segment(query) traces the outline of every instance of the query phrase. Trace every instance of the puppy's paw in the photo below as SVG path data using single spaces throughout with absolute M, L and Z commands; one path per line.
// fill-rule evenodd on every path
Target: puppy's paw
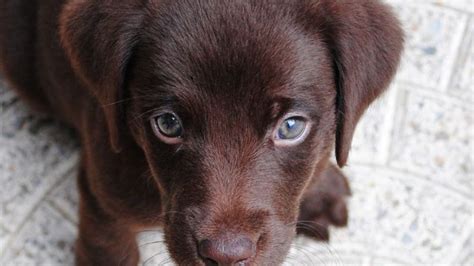
M 303 234 L 318 240 L 329 241 L 329 225 L 333 225 L 341 227 L 347 225 L 348 217 L 348 212 L 346 202 L 346 198 L 351 194 L 347 179 L 341 171 L 336 167 L 331 164 L 324 173 L 314 181 L 312 185 L 306 191 L 300 207 L 300 214 L 298 219 L 297 228 L 298 234 Z

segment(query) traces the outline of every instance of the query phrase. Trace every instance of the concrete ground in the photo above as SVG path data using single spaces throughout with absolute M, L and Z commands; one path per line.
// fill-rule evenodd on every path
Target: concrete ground
M 474 54 L 473 47 L 474 25 L 474 3 L 470 0 L 430 0 L 402 1 L 390 0 L 403 21 L 408 37 L 407 47 L 401 69 L 389 93 L 368 112 L 358 130 L 349 167 L 345 170 L 350 177 L 353 193 L 350 203 L 351 218 L 348 229 L 333 229 L 331 244 L 320 244 L 300 237 L 294 244 L 286 265 L 315 265 L 319 264 L 354 265 L 474 265 L 473 234 L 474 142 Z M 72 135 L 54 121 L 34 115 L 0 80 L 0 265 L 69 265 L 73 263 L 72 245 L 77 231 L 77 195 L 74 181 L 78 158 L 78 146 Z M 145 244 L 163 238 L 160 232 L 141 235 L 138 240 L 143 244 L 143 260 L 148 265 L 160 265 L 170 263 L 162 244 Z

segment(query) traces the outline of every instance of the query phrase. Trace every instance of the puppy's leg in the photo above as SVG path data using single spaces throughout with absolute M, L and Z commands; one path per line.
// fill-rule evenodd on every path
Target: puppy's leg
M 80 266 L 91 265 L 124 265 L 137 266 L 139 259 L 139 253 L 134 234 L 129 227 L 119 220 L 114 218 L 101 208 L 99 203 L 93 194 L 91 193 L 89 185 L 85 176 L 84 171 L 81 171 L 79 178 L 80 200 L 80 211 L 79 236 L 76 245 L 76 265 Z
M 300 213 L 297 226 L 297 232 L 311 237 L 316 239 L 325 241 L 329 240 L 329 235 L 328 226 L 331 224 L 337 226 L 343 226 L 347 225 L 348 213 L 345 199 L 350 195 L 350 189 L 347 179 L 341 171 L 331 163 L 322 175 L 314 177 L 313 181 L 307 189 L 304 195 L 303 200 L 300 206 Z

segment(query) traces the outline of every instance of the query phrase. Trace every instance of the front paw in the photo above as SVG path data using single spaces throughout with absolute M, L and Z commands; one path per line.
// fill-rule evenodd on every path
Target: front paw
M 348 219 L 348 211 L 346 203 L 346 198 L 351 194 L 347 179 L 341 171 L 337 167 L 330 165 L 324 173 L 314 181 L 304 194 L 303 200 L 300 206 L 300 214 L 298 219 L 297 228 L 298 234 L 303 234 L 318 240 L 329 241 L 329 226 L 333 225 L 341 227 L 347 225 Z

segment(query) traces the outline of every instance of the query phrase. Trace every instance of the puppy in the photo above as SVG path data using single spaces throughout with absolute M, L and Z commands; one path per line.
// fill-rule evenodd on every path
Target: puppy
M 398 66 L 403 44 L 403 33 L 390 8 L 375 0 L 123 0 L 3 0 L 0 4 L 0 61 L 3 74 L 18 92 L 32 107 L 55 115 L 77 130 L 82 143 L 82 156 L 78 182 L 80 190 L 80 214 L 79 235 L 76 246 L 77 265 L 136 265 L 139 258 L 135 235 L 146 227 L 161 225 L 164 229 L 167 248 L 178 265 L 278 265 L 284 260 L 297 231 L 321 239 L 328 239 L 327 225 L 332 224 L 341 226 L 347 223 L 347 211 L 344 199 L 350 192 L 344 176 L 329 160 L 333 148 L 340 168 L 346 164 L 356 124 L 368 106 L 386 89 Z

